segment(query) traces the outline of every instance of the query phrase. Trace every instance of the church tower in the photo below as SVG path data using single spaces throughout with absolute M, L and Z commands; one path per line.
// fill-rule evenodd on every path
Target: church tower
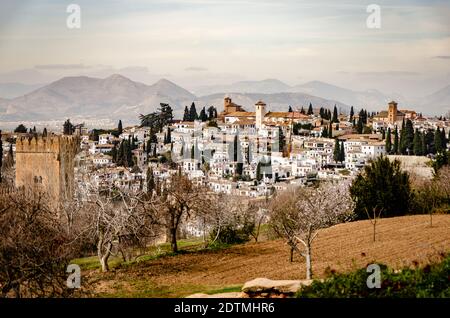
M 395 101 L 391 101 L 388 105 L 388 119 L 389 123 L 394 124 L 397 120 L 397 104 Z
M 263 122 L 266 111 L 266 105 L 263 101 L 259 100 L 255 105 L 256 123 L 256 128 L 259 129 L 262 127 Z

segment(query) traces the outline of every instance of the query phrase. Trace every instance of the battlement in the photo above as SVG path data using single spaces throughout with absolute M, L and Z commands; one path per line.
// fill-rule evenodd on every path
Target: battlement
M 16 153 L 25 152 L 30 153 L 37 152 L 35 153 L 50 152 L 54 153 L 69 152 L 75 154 L 78 152 L 80 140 L 79 141 L 79 136 L 54 135 L 43 137 L 44 136 L 30 137 L 21 137 L 16 140 Z

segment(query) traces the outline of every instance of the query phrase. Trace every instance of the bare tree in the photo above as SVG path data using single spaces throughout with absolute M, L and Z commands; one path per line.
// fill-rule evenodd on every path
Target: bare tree
M 376 240 L 376 227 L 378 219 L 380 218 L 383 211 L 383 208 L 380 208 L 376 206 L 372 208 L 372 211 L 369 211 L 367 207 L 365 209 L 367 216 L 371 223 L 373 227 L 373 242 L 377 241 Z
M 346 182 L 341 182 L 337 184 L 329 183 L 324 183 L 315 188 L 297 188 L 288 190 L 277 195 L 271 203 L 270 213 L 270 222 L 272 227 L 279 236 L 285 238 L 292 251 L 296 251 L 306 259 L 306 278 L 311 280 L 312 274 L 312 262 L 311 258 L 312 244 L 317 235 L 319 230 L 350 219 L 353 214 L 353 203 L 349 195 L 349 184 Z M 298 248 L 298 244 L 303 245 L 303 249 Z
M 84 189 L 86 198 L 83 209 L 84 217 L 84 224 L 78 232 L 82 235 L 87 235 L 95 238 L 97 250 L 97 255 L 100 262 L 102 271 L 109 271 L 108 261 L 111 255 L 115 255 L 120 252 L 126 261 L 130 257 L 126 250 L 144 244 L 149 239 L 153 239 L 160 235 L 158 223 L 151 198 L 144 193 L 126 192 L 112 186 L 105 188 L 100 188 L 93 186 L 88 183 Z
M 210 191 L 206 188 L 194 184 L 189 180 L 187 176 L 178 173 L 167 180 L 162 184 L 160 194 L 153 197 L 158 201 L 156 211 L 161 215 L 160 220 L 166 228 L 166 234 L 172 250 L 174 253 L 178 252 L 177 237 L 180 225 L 182 222 L 187 220 L 195 214 L 203 214 L 208 212 L 211 206 L 211 198 Z
M 48 204 L 48 199 L 45 194 L 29 189 L 20 189 L 9 193 L 1 193 L 0 200 L 0 297 L 14 296 L 19 297 L 49 297 L 68 296 L 74 291 L 66 287 L 66 268 L 70 261 L 78 255 L 78 247 L 72 237 L 68 235 L 63 221 L 58 217 L 59 213 Z

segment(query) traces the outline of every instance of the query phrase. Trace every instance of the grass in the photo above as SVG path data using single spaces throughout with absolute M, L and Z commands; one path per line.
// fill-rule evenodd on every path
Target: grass
M 180 253 L 176 255 L 171 254 L 169 244 L 162 244 L 151 253 L 127 264 L 117 265 L 110 273 L 101 273 L 97 270 L 87 270 L 88 287 L 97 297 L 182 297 L 195 293 L 219 293 L 239 290 L 239 286 L 257 277 L 265 277 L 271 279 L 305 279 L 305 260 L 295 253 L 294 262 L 289 262 L 289 249 L 283 240 L 263 240 L 261 236 L 259 241 L 217 248 L 202 249 L 201 240 L 180 240 Z M 450 215 L 434 215 L 433 220 L 433 227 L 429 227 L 429 215 L 415 215 L 411 216 L 381 219 L 377 225 L 377 242 L 372 242 L 372 226 L 368 220 L 341 224 L 320 231 L 318 237 L 313 243 L 313 274 L 315 278 L 325 278 L 327 269 L 341 274 L 363 267 L 372 262 L 383 263 L 392 268 L 402 268 L 416 262 L 422 265 L 429 263 L 430 256 L 442 251 L 450 251 Z M 87 258 L 75 261 L 85 269 L 97 269 L 99 265 L 95 258 Z

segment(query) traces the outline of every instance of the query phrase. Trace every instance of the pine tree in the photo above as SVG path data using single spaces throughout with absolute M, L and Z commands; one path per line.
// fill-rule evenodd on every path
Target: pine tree
M 398 129 L 396 125 L 394 132 L 394 142 L 393 151 L 391 151 L 395 154 L 398 154 L 399 152 L 399 142 Z
M 354 109 L 352 105 L 350 111 L 350 113 L 349 122 L 353 122 L 354 113 Z
M 189 110 L 187 106 L 185 106 L 183 118 L 183 121 L 191 121 L 190 119 L 190 115 Z
M 195 104 L 196 103 L 192 102 L 189 112 L 189 115 L 190 121 L 194 121 L 198 119 L 198 116 Z
M 341 161 L 340 160 L 341 153 L 339 140 L 336 137 L 335 142 L 333 154 L 333 158 L 335 162 Z
M 414 135 L 413 144 L 413 152 L 415 156 L 419 156 L 423 155 L 422 150 L 422 139 L 421 134 L 417 128 Z
M 388 128 L 385 141 L 385 146 L 386 152 L 387 154 L 391 153 L 392 148 L 391 135 L 391 130 L 392 129 Z
M 307 115 L 313 115 L 313 110 L 312 103 L 310 103 L 309 106 L 308 110 Z
M 119 120 L 118 125 L 118 133 L 119 137 L 123 132 L 123 129 L 122 122 L 123 121 Z

